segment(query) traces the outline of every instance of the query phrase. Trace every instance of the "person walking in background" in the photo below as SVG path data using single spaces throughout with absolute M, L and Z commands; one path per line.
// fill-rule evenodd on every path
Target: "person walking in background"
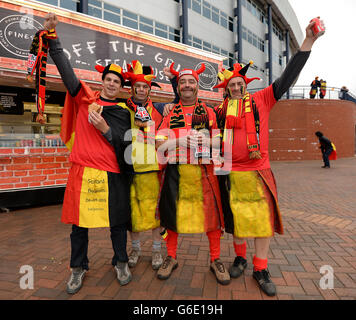
M 349 90 L 346 86 L 342 86 L 340 90 L 339 97 L 339 99 L 344 100 L 346 100 L 346 95 Z
M 318 131 L 314 133 L 319 139 L 320 144 L 319 148 L 321 149 L 323 161 L 324 161 L 324 166 L 321 167 L 323 168 L 330 168 L 330 161 L 328 160 L 336 160 L 337 157 L 335 145 L 327 138 L 324 136 L 322 132 Z
M 320 99 L 324 99 L 324 98 L 326 94 L 326 89 L 327 85 L 326 80 L 321 79 L 320 82 L 320 96 L 319 94 Z
M 314 99 L 317 94 L 318 90 L 318 87 L 320 87 L 320 83 L 319 79 L 318 81 L 319 77 L 315 77 L 315 78 L 312 82 L 310 86 L 311 86 L 310 95 L 310 99 Z

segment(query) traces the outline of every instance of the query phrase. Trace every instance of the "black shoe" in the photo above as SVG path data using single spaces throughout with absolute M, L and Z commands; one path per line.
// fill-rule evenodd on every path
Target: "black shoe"
M 325 165 L 320 168 L 330 168 L 330 166 L 327 166 Z
M 253 271 L 253 278 L 256 280 L 260 287 L 262 291 L 268 295 L 269 296 L 275 296 L 276 294 L 276 288 L 273 282 L 271 281 L 270 276 L 268 269 L 265 269 L 261 271 Z
M 247 260 L 240 256 L 236 256 L 236 257 L 232 265 L 230 266 L 229 271 L 230 275 L 232 278 L 236 278 L 240 277 L 243 273 L 247 266 Z

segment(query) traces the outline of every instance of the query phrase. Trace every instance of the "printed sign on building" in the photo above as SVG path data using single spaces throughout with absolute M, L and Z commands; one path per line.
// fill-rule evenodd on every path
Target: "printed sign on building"
M 152 41 L 150 45 L 145 42 L 141 42 L 139 37 L 135 40 L 75 25 L 75 19 L 73 24 L 60 22 L 57 28 L 57 31 L 65 53 L 71 62 L 72 67 L 87 70 L 94 71 L 95 64 L 106 65 L 112 63 L 118 64 L 124 67 L 133 60 L 138 60 L 144 65 L 150 65 L 153 67 L 157 82 L 169 84 L 169 80 L 164 76 L 163 68 L 170 65 L 174 60 L 176 70 L 178 71 L 183 68 L 199 69 L 203 62 L 206 66 L 206 70 L 200 76 L 200 89 L 204 91 L 212 91 L 217 92 L 217 89 L 212 89 L 217 82 L 218 64 L 186 55 L 174 50 L 164 49 L 158 46 Z M 43 18 L 33 15 L 0 8 L 0 57 L 18 58 L 24 60 L 28 59 L 30 45 L 36 32 L 42 28 Z M 49 64 L 53 62 L 49 57 Z

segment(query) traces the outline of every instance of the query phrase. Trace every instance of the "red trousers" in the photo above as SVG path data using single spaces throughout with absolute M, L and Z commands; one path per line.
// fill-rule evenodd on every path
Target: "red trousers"
M 220 258 L 220 244 L 221 230 L 219 229 L 220 230 L 216 230 L 209 232 L 206 233 L 208 237 L 209 241 L 210 255 L 211 262 L 219 258 Z M 168 236 L 166 238 L 167 254 L 175 259 L 176 259 L 177 241 L 178 237 L 178 233 L 175 232 L 167 229 Z

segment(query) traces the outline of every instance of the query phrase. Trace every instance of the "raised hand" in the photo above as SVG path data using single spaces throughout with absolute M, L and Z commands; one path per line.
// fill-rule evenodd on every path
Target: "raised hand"
M 51 13 L 46 14 L 44 18 L 45 18 L 44 23 L 44 29 L 48 30 L 48 31 L 53 29 L 57 26 L 58 22 L 58 18 L 57 17 L 54 13 L 50 12 Z

